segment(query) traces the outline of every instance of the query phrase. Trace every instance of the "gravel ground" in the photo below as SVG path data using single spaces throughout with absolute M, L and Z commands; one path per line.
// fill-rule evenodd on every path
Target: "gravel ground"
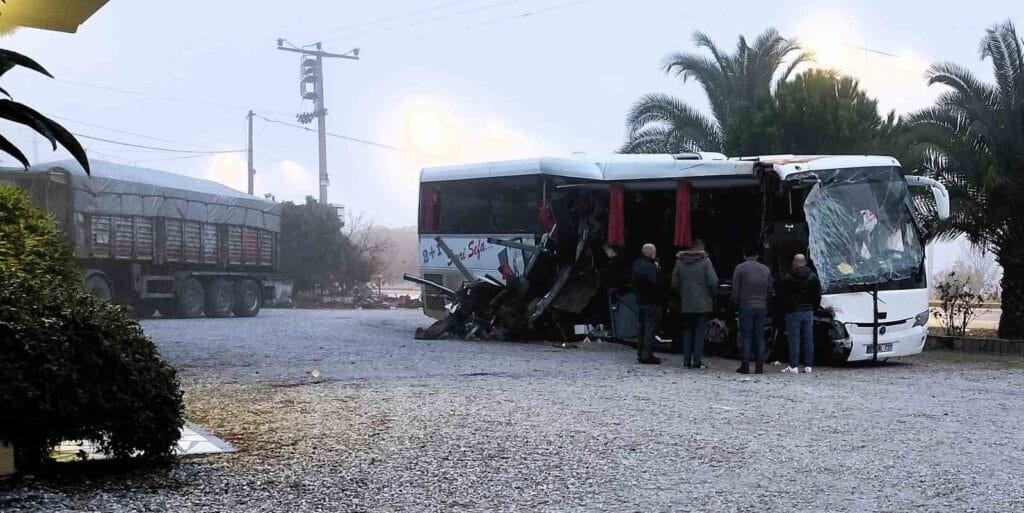
M 710 371 L 688 371 L 671 355 L 663 366 L 637 366 L 631 349 L 613 344 L 584 344 L 576 350 L 536 344 L 412 340 L 412 329 L 429 321 L 412 311 L 266 311 L 254 319 L 152 320 L 144 324 L 165 355 L 180 371 L 190 418 L 237 446 L 239 453 L 187 459 L 169 468 L 124 471 L 101 468 L 49 478 L 22 478 L 0 486 L 0 511 L 981 511 L 1024 510 L 1023 360 L 936 352 L 876 367 L 819 368 L 811 375 L 789 376 L 776 371 L 746 379 L 732 372 L 737 362 L 710 358 Z

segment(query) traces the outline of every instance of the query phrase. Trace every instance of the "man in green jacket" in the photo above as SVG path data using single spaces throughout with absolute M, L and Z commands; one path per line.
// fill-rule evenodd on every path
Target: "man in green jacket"
M 704 242 L 700 239 L 695 239 L 691 249 L 677 253 L 677 260 L 672 277 L 673 288 L 680 294 L 680 306 L 683 322 L 684 367 L 699 369 L 706 368 L 702 362 L 704 339 L 710 314 L 714 308 L 714 299 L 717 292 L 718 278 L 706 251 Z

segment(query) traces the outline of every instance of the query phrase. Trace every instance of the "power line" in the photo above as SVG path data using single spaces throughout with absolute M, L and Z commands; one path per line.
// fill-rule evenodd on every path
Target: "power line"
M 129 95 L 148 97 L 174 102 L 190 104 L 205 107 L 216 108 L 224 110 L 247 112 L 249 108 L 235 105 L 182 98 L 159 94 L 127 89 L 113 87 L 65 79 L 55 79 L 56 81 L 73 85 Z M 265 111 L 283 115 L 289 115 L 290 113 L 268 109 L 264 109 Z
M 180 153 L 210 155 L 219 154 L 244 152 L 246 150 L 223 150 L 209 151 L 189 150 L 157 147 L 140 145 L 119 141 L 102 138 L 71 132 L 77 137 L 118 145 L 160 151 L 175 153 Z
M 418 41 L 448 35 L 454 32 L 474 29 L 479 27 L 495 25 L 539 16 L 551 12 L 565 9 L 594 1 L 592 0 L 576 0 L 546 7 L 541 7 L 494 19 L 486 20 L 477 20 L 476 22 L 456 27 L 448 31 L 425 32 L 406 38 L 399 38 L 399 40 Z M 493 10 L 509 4 L 518 3 L 519 0 L 503 0 L 490 4 L 435 17 L 410 23 L 394 25 L 374 32 L 375 36 L 401 29 L 424 25 L 436 25 L 440 22 L 455 19 L 463 15 Z M 326 41 L 340 41 L 354 38 L 350 36 L 333 38 Z M 389 42 L 397 41 L 393 38 Z
M 399 147 L 377 142 L 329 132 L 325 132 L 327 136 L 381 148 L 421 155 L 426 156 L 432 156 L 413 150 Z M 306 131 L 315 133 L 316 131 L 304 126 L 292 123 L 269 118 L 263 116 L 255 113 L 254 116 L 267 122 L 299 129 Z
M 91 148 L 86 148 L 87 153 L 95 154 L 100 156 L 108 161 L 111 159 L 118 160 L 122 161 L 131 165 L 135 165 L 136 161 L 122 157 L 101 152 L 95 150 Z
M 493 3 L 453 12 L 446 14 L 409 23 L 403 24 L 396 24 L 385 27 L 379 30 L 375 30 L 374 35 L 378 36 L 401 29 L 425 25 L 430 25 L 449 20 L 453 20 L 466 15 L 481 12 L 493 10 L 502 6 L 517 3 L 521 0 L 502 0 Z M 351 35 L 336 37 L 326 40 L 328 42 L 334 42 L 351 39 L 355 38 Z
M 382 17 L 374 20 L 347 25 L 328 30 L 323 34 L 327 35 L 336 34 L 358 28 L 380 24 L 388 21 L 412 17 L 453 6 L 470 3 L 472 0 L 456 0 L 437 5 L 428 8 L 418 9 L 394 15 Z
M 171 161 L 191 159 L 215 157 L 220 154 L 197 154 L 195 155 L 188 155 L 175 157 L 171 157 L 151 159 L 145 159 L 137 160 L 134 162 L 158 162 Z
M 155 137 L 123 130 L 108 127 L 96 124 L 79 121 L 65 117 L 52 114 L 46 114 L 49 117 L 90 127 L 117 133 L 155 141 L 188 146 L 201 147 L 205 147 L 210 148 L 210 146 L 165 139 Z
M 421 25 L 438 21 L 442 21 L 455 18 L 462 15 L 491 10 L 497 7 L 509 4 L 518 3 L 520 0 L 503 0 L 494 3 L 470 9 L 459 11 L 453 13 L 411 23 L 407 26 L 414 26 Z
M 525 18 L 563 9 L 589 2 L 593 0 L 577 0 L 532 11 L 527 11 L 519 14 L 477 24 L 479 26 L 492 25 Z

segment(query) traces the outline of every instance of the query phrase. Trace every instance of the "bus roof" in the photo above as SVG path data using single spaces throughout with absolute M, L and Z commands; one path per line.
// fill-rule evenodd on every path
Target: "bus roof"
M 768 164 L 784 180 L 790 175 L 813 170 L 864 167 L 899 166 L 899 162 L 892 157 L 859 155 L 831 156 L 776 155 L 727 159 L 716 154 L 616 154 L 604 156 L 580 155 L 564 158 L 540 158 L 455 165 L 424 168 L 420 175 L 420 182 L 431 182 L 516 176 L 547 175 L 594 181 L 619 181 L 707 177 L 712 178 L 753 177 L 756 164 Z
M 430 182 L 514 176 L 547 175 L 596 181 L 619 181 L 695 177 L 736 177 L 753 176 L 754 162 L 726 159 L 702 160 L 698 154 L 689 154 L 676 156 L 667 154 L 617 154 L 612 155 L 576 155 L 566 158 L 540 158 L 433 167 L 423 169 L 420 176 L 420 182 Z

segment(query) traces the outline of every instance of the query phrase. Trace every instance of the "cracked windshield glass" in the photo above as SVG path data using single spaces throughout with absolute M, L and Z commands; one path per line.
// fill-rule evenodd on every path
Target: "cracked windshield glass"
M 848 291 L 858 285 L 880 284 L 880 288 L 913 288 L 923 276 L 924 251 L 913 216 L 909 193 L 898 168 L 887 167 L 848 170 L 844 173 L 830 172 L 817 172 L 820 181 L 812 189 L 804 203 L 810 233 L 810 252 L 819 274 L 823 290 L 834 292 Z

